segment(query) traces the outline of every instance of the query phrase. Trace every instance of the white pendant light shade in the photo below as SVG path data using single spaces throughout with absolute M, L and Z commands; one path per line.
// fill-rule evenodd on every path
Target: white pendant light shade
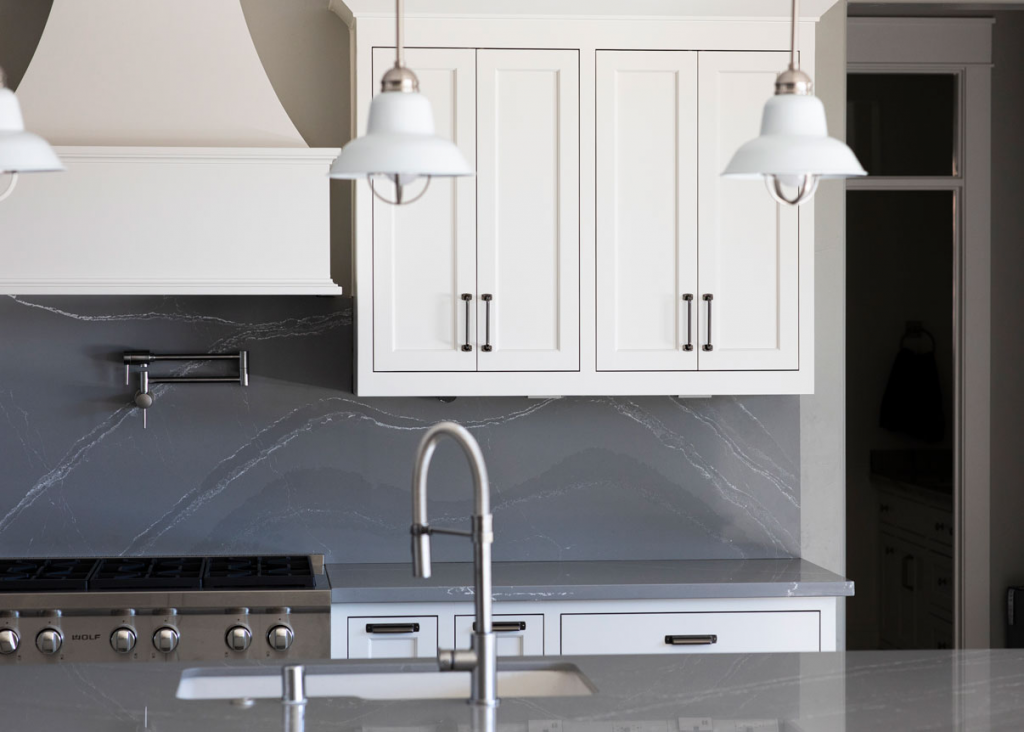
M 764 108 L 760 136 L 742 145 L 735 153 L 722 175 L 726 177 L 753 179 L 774 176 L 780 178 L 785 185 L 796 186 L 804 176 L 811 175 L 821 178 L 841 178 L 867 175 L 850 148 L 839 140 L 828 136 L 824 106 L 818 97 L 808 95 L 780 94 L 770 98 Z
M 0 173 L 40 172 L 63 171 L 65 168 L 49 144 L 39 136 L 25 131 L 19 103 L 14 93 L 6 87 L 0 87 Z
M 812 79 L 799 68 L 798 55 L 799 0 L 792 0 L 790 58 L 789 67 L 776 78 L 775 95 L 765 104 L 759 137 L 741 146 L 733 156 L 721 176 L 740 179 L 763 178 L 770 194 L 778 203 L 797 206 L 813 198 L 819 181 L 826 178 L 842 178 L 867 175 L 851 149 L 839 140 L 829 137 L 824 104 L 812 94 Z
M 340 179 L 357 179 L 375 175 L 399 176 L 403 185 L 418 177 L 444 177 L 473 175 L 474 171 L 455 144 L 436 135 L 430 103 L 422 94 L 415 92 L 402 93 L 386 92 L 376 96 L 371 104 L 366 135 L 348 143 L 331 167 L 330 177 Z
M 408 204 L 420 199 L 426 192 L 431 180 L 436 177 L 473 176 L 475 172 L 454 143 L 436 135 L 430 102 L 419 93 L 419 83 L 415 73 L 404 65 L 403 21 L 403 0 L 396 0 L 396 64 L 383 75 L 380 94 L 371 101 L 366 135 L 348 143 L 333 164 L 329 176 L 338 179 L 367 179 L 374 196 L 385 203 L 397 205 Z M 394 184 L 395 199 L 386 199 L 374 186 L 374 177 L 385 177 Z M 403 190 L 417 178 L 426 178 L 426 183 L 417 195 L 409 200 Z

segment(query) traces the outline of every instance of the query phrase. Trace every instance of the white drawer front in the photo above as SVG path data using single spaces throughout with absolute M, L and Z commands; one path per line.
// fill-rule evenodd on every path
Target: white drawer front
M 646 613 L 602 614 L 562 614 L 561 619 L 561 654 L 569 655 L 696 653 L 813 652 L 820 651 L 820 613 L 816 611 L 787 612 Z M 676 645 L 667 641 L 671 635 L 675 642 L 688 644 Z
M 497 646 L 498 656 L 537 656 L 544 655 L 544 615 L 494 615 L 493 620 Z M 456 615 L 455 620 L 456 649 L 470 649 L 475 617 L 471 615 Z
M 386 617 L 348 617 L 348 655 L 349 659 L 436 657 L 438 648 L 437 635 L 437 616 L 412 617 L 408 616 L 390 616 Z

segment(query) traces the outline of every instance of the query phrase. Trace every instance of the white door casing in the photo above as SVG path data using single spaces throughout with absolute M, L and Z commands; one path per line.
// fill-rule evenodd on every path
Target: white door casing
M 478 366 L 475 336 L 476 272 L 476 185 L 472 177 L 433 179 L 422 200 L 402 207 L 373 201 L 373 225 L 374 371 L 473 371 Z M 420 91 L 431 101 L 437 134 L 454 141 L 472 166 L 475 160 L 475 51 L 471 49 L 408 49 L 407 62 L 420 79 Z M 394 49 L 374 48 L 372 74 L 376 81 L 394 62 Z M 394 195 L 393 185 L 385 181 L 375 181 L 378 192 L 391 199 Z M 407 195 L 416 195 L 423 182 L 411 183 Z M 467 319 L 471 350 L 462 350 L 466 342 Z M 464 293 L 472 298 L 467 309 Z
M 737 147 L 758 135 L 763 105 L 771 95 L 776 75 L 789 63 L 785 52 L 701 52 L 698 56 L 698 99 L 699 179 L 698 207 L 700 344 L 698 357 L 700 370 L 795 370 L 799 368 L 799 237 L 797 208 L 777 205 L 767 194 L 763 181 L 726 179 L 720 176 Z
M 598 370 L 653 371 L 696 370 L 698 365 L 697 208 L 697 53 L 678 51 L 597 51 L 597 366 Z
M 579 273 L 580 255 L 579 200 L 579 53 L 575 50 L 482 50 L 477 51 L 478 234 L 477 245 L 478 268 L 477 337 L 481 347 L 478 356 L 479 371 L 574 371 L 579 369 Z

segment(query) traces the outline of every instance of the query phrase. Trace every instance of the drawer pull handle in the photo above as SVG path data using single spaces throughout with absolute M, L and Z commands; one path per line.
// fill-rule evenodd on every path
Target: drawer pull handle
M 420 631 L 420 623 L 387 623 L 383 624 L 379 623 L 375 624 L 371 623 L 366 625 L 366 632 L 372 634 L 401 634 L 416 633 Z
M 703 299 L 707 304 L 707 342 L 702 347 L 704 351 L 709 352 L 715 350 L 712 341 L 712 308 L 713 294 L 704 294 Z
M 687 314 L 687 343 L 683 346 L 683 350 L 688 352 L 693 351 L 692 336 L 692 312 L 693 294 L 684 294 L 682 299 L 686 302 Z
M 715 645 L 718 639 L 716 635 L 665 635 L 665 642 L 667 645 L 682 646 Z
M 491 318 L 491 303 L 494 297 L 490 294 L 484 294 L 480 297 L 485 303 L 485 343 L 480 349 L 485 352 L 491 352 L 493 348 L 490 342 L 491 338 L 490 328 Z
M 493 632 L 511 632 L 526 631 L 526 621 L 494 621 L 492 624 L 492 628 Z M 477 632 L 477 626 L 475 621 L 472 626 L 473 631 Z
M 469 293 L 462 293 L 461 298 L 465 303 L 465 341 L 461 348 L 462 352 L 469 352 L 473 350 L 473 347 L 470 341 L 470 328 L 472 295 Z

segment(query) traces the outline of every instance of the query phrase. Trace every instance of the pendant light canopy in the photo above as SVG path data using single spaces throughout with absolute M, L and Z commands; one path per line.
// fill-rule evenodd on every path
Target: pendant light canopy
M 436 135 L 430 103 L 419 91 L 419 83 L 415 74 L 404 65 L 403 28 L 403 0 L 396 0 L 396 64 L 382 77 L 381 92 L 371 102 L 366 135 L 348 143 L 333 164 L 329 176 L 336 179 L 367 179 L 375 196 L 387 203 L 398 205 L 415 202 L 424 194 L 433 177 L 471 176 L 475 173 L 455 144 Z M 387 200 L 374 187 L 373 176 L 384 176 L 395 184 L 396 200 Z M 404 187 L 421 177 L 428 179 L 423 190 L 414 198 L 405 200 Z
M 63 171 L 64 167 L 49 144 L 42 137 L 25 131 L 20 105 L 13 91 L 6 87 L 4 73 L 0 69 L 0 173 L 13 175 L 7 189 L 0 194 L 0 201 L 12 194 L 17 182 L 18 174 L 24 172 L 40 172 Z
M 763 178 L 773 198 L 783 204 L 800 205 L 813 197 L 820 179 L 862 176 L 867 174 L 849 147 L 837 139 L 829 137 L 824 106 L 818 98 L 812 95 L 812 80 L 800 68 L 797 60 L 798 18 L 799 0 L 793 0 L 790 67 L 776 78 L 775 94 L 765 105 L 759 137 L 744 144 L 736 151 L 722 175 L 726 177 L 744 179 Z M 788 196 L 787 189 L 796 189 Z

